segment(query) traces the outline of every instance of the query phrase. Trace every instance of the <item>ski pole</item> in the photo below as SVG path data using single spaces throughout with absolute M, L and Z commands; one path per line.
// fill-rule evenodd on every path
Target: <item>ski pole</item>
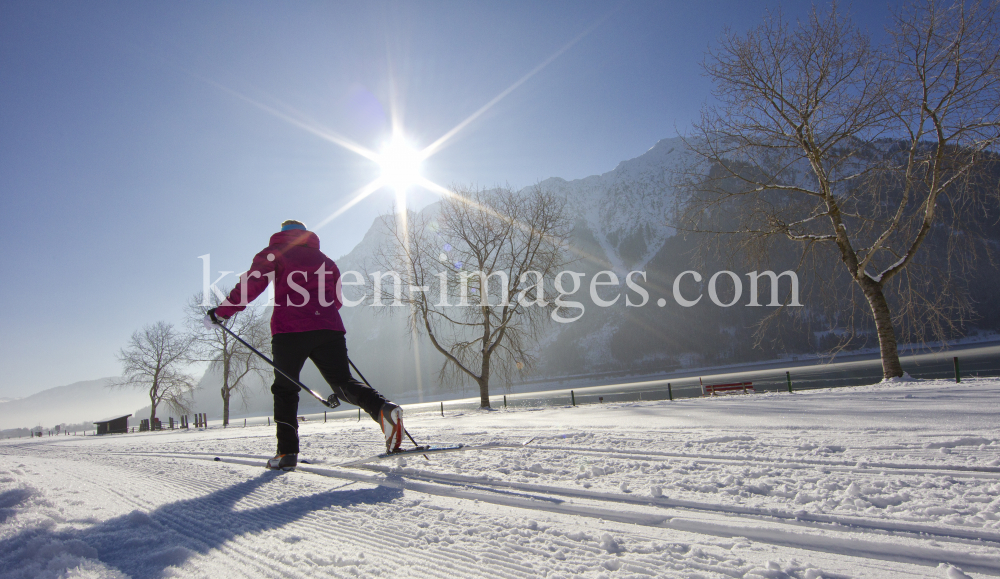
M 274 370 L 313 396 L 323 404 L 329 408 L 337 408 L 340 404 L 339 399 L 334 395 L 333 397 L 334 403 L 332 403 L 288 374 L 277 366 L 273 361 L 248 343 L 235 333 L 230 330 L 223 324 L 217 323 L 220 328 L 233 337 L 274 368 Z
M 364 383 L 371 388 L 373 388 L 354 363 L 353 363 L 348 356 L 348 361 L 350 365 L 359 376 Z M 403 431 L 406 435 L 416 447 L 420 446 L 413 438 L 404 427 Z

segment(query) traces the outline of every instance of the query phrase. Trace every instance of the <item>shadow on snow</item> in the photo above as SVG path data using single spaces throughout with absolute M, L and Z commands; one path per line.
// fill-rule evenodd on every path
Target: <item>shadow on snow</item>
M 294 498 L 283 502 L 236 510 L 236 504 L 264 485 L 282 474 L 269 472 L 248 481 L 230 486 L 198 498 L 182 500 L 164 505 L 149 513 L 137 510 L 81 530 L 54 531 L 48 528 L 32 528 L 0 541 L 0 567 L 6 576 L 34 577 L 49 565 L 50 560 L 63 554 L 97 560 L 136 579 L 159 577 L 168 566 L 181 565 L 195 554 L 206 554 L 239 536 L 277 529 L 302 518 L 312 512 L 332 506 L 342 507 L 389 502 L 402 496 L 403 490 L 382 486 L 372 489 L 334 490 Z M 0 497 L 0 506 L 10 507 L 20 503 L 32 493 L 18 490 L 5 492 Z M 2 512 L 13 513 L 13 509 L 3 508 Z

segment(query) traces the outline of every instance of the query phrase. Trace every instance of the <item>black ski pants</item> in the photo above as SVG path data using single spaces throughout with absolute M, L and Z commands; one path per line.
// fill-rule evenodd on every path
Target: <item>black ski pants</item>
M 307 358 L 311 359 L 340 400 L 360 407 L 376 421 L 380 410 L 386 399 L 376 390 L 354 379 L 350 371 L 344 332 L 329 330 L 315 330 L 311 331 L 276 334 L 272 336 L 272 351 L 274 364 L 283 371 L 298 380 L 300 372 Z M 300 452 L 297 431 L 297 415 L 300 387 L 275 370 L 275 379 L 271 389 L 274 400 L 274 419 L 277 425 L 277 454 L 291 454 Z

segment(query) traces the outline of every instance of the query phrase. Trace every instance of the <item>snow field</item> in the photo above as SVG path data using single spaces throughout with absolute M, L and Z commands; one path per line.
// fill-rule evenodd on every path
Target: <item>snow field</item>
M 374 423 L 344 420 L 301 425 L 302 457 L 313 462 L 294 473 L 266 472 L 260 466 L 273 452 L 273 431 L 264 427 L 180 431 L 123 436 L 0 441 L 0 577 L 761 577 L 972 577 L 1000 575 L 1000 380 L 978 380 L 956 384 L 940 381 L 808 392 L 510 411 L 407 415 L 407 428 L 419 441 L 510 444 L 502 448 L 381 461 L 366 468 L 345 468 L 340 463 L 379 452 L 380 435 Z

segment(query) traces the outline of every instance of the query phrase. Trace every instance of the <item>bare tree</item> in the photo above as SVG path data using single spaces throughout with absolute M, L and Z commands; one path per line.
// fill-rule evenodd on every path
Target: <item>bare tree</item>
M 181 370 L 182 365 L 187 363 L 191 345 L 190 339 L 175 331 L 172 325 L 163 321 L 143 327 L 133 333 L 126 347 L 122 348 L 117 356 L 123 368 L 121 377 L 111 382 L 110 387 L 147 389 L 151 405 L 150 422 L 152 428 L 158 406 L 163 403 L 180 414 L 188 410 L 188 398 L 195 385 L 195 379 Z
M 535 364 L 531 350 L 555 305 L 545 299 L 546 286 L 550 288 L 557 271 L 566 263 L 564 247 L 571 229 L 566 214 L 564 200 L 536 186 L 519 194 L 508 187 L 489 189 L 470 187 L 454 188 L 451 196 L 442 201 L 439 215 L 408 213 L 383 217 L 391 236 L 390 244 L 381 248 L 376 257 L 377 272 L 370 274 L 375 304 L 407 306 L 410 332 L 427 336 L 434 347 L 446 358 L 440 371 L 443 382 L 458 383 L 470 380 L 478 385 L 482 408 L 489 408 L 489 385 L 494 379 L 509 387 L 512 377 L 525 375 Z M 395 275 L 394 284 L 382 283 Z
M 218 371 L 222 378 L 221 394 L 223 402 L 223 426 L 228 426 L 231 400 L 234 394 L 238 394 L 245 407 L 251 377 L 256 377 L 265 382 L 270 366 L 244 345 L 220 328 L 206 330 L 201 321 L 205 315 L 201 294 L 194 294 L 186 306 L 188 323 L 191 330 L 192 348 L 191 361 L 210 362 L 209 370 Z M 265 309 L 249 307 L 225 321 L 225 326 L 256 349 L 266 355 L 270 355 L 271 336 L 268 316 Z M 213 292 L 210 299 L 213 308 L 220 305 L 222 298 Z
M 877 46 L 833 5 L 825 14 L 814 10 L 807 20 L 791 25 L 778 14 L 768 14 L 763 23 L 742 34 L 726 31 L 718 47 L 709 54 L 704 68 L 715 83 L 716 106 L 706 107 L 689 143 L 702 162 L 680 178 L 689 195 L 686 217 L 690 229 L 715 232 L 732 249 L 763 260 L 781 239 L 798 246 L 800 266 L 811 267 L 816 279 L 829 282 L 832 260 L 839 260 L 851 281 L 847 299 L 830 319 L 855 335 L 854 306 L 859 303 L 876 326 L 885 378 L 903 376 L 897 348 L 897 328 L 921 338 L 928 333 L 942 338 L 972 311 L 959 282 L 977 253 L 976 220 L 997 197 L 997 182 L 986 170 L 996 163 L 995 147 L 1000 136 L 1000 39 L 997 4 L 927 1 L 897 11 L 886 46 Z M 921 253 L 936 230 L 943 239 L 940 255 Z

